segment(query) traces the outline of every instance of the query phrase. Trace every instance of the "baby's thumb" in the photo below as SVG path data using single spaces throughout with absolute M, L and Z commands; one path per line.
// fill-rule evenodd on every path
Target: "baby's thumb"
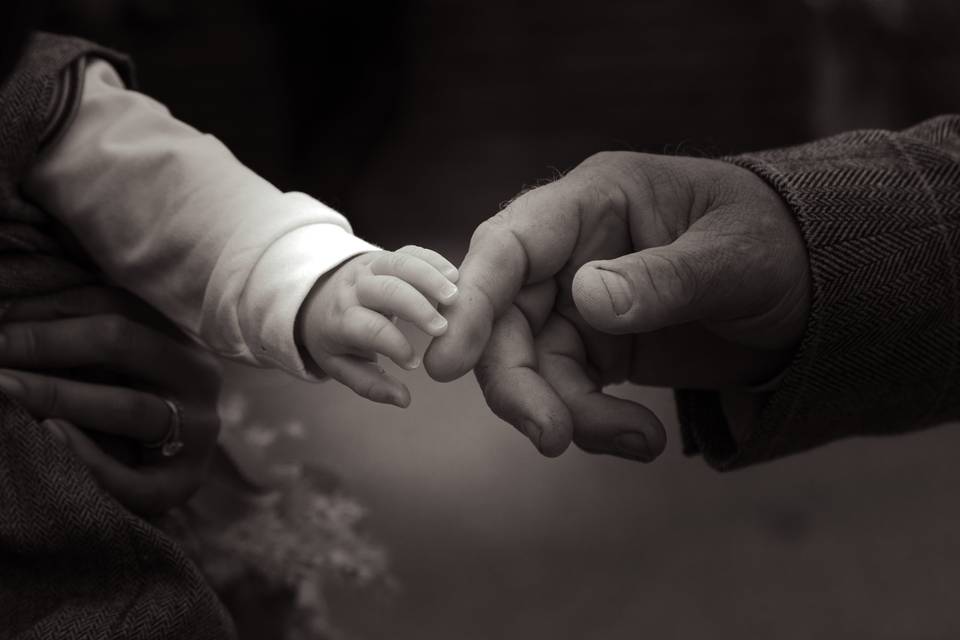
M 648 332 L 691 321 L 709 319 L 720 310 L 715 307 L 725 304 L 715 286 L 715 276 L 722 271 L 723 255 L 716 247 L 693 246 L 689 240 L 682 237 L 669 246 L 648 249 L 611 260 L 589 262 L 579 269 L 573 281 L 573 297 L 579 312 L 590 325 L 603 332 L 617 334 Z

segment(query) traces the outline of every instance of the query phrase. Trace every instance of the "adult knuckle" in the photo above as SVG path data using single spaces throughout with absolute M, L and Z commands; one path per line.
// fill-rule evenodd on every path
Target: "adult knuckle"
M 581 163 L 580 167 L 587 168 L 591 168 L 599 166 L 605 166 L 617 162 L 622 154 L 622 152 L 608 151 L 601 151 L 593 153 L 589 156 Z
M 618 177 L 604 173 L 593 175 L 584 180 L 582 187 L 583 193 L 583 199 L 588 205 L 593 213 L 603 216 L 613 216 L 618 219 L 623 219 L 627 214 L 630 203 L 629 197 Z
M 483 222 L 477 227 L 471 237 L 471 247 L 479 243 L 491 241 L 496 242 L 505 234 L 512 231 L 513 220 L 519 216 L 526 210 L 523 205 L 524 196 L 520 196 L 505 208 Z

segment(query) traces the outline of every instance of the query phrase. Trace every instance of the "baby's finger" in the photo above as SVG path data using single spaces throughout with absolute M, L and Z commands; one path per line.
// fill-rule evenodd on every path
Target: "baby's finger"
M 327 374 L 348 387 L 359 395 L 379 403 L 392 404 L 402 408 L 409 406 L 410 402 L 410 393 L 406 386 L 387 374 L 384 370 L 375 363 L 355 356 L 345 355 L 326 357 L 322 363 L 318 363 Z
M 424 295 L 443 304 L 450 304 L 457 297 L 458 289 L 454 284 L 431 264 L 418 257 L 409 254 L 396 252 L 386 252 L 381 254 L 371 263 L 370 267 L 374 275 L 394 276 L 409 283 Z
M 392 360 L 400 366 L 407 369 L 414 369 L 420 365 L 420 358 L 403 333 L 389 320 L 381 314 L 361 306 L 355 306 L 348 309 L 341 317 L 341 322 L 336 338 L 336 342 L 352 352 L 372 352 L 382 354 Z
M 441 336 L 447 329 L 447 320 L 436 310 L 431 302 L 412 286 L 404 281 L 392 276 L 369 276 L 360 278 L 357 283 L 357 296 L 361 305 L 387 316 L 396 316 L 412 323 L 431 336 Z
M 452 282 L 457 282 L 459 275 L 458 269 L 442 255 L 435 251 L 414 245 L 407 245 L 396 251 L 416 256 L 430 264 L 439 271 Z

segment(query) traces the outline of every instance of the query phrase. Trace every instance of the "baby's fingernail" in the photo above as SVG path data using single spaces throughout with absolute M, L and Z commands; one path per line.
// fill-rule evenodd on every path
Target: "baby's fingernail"
M 454 267 L 449 267 L 443 270 L 443 275 L 455 283 L 459 278 L 459 271 Z
M 413 357 L 404 364 L 404 368 L 411 370 L 417 369 L 421 363 L 421 358 L 418 354 Z
M 614 443 L 618 450 L 625 456 L 644 462 L 650 462 L 654 457 L 651 452 L 647 440 L 643 434 L 638 432 L 629 432 L 620 434 L 614 438 Z
M 448 326 L 448 322 L 446 318 L 442 316 L 438 316 L 429 322 L 428 327 L 428 331 L 431 335 L 438 336 L 445 332 Z
M 454 299 L 457 295 L 459 290 L 456 286 L 450 282 L 446 282 L 440 294 L 442 302 L 448 303 Z
M 22 394 L 23 390 L 23 383 L 18 379 L 4 374 L 0 374 L 0 389 L 1 389 L 11 395 L 16 396 Z

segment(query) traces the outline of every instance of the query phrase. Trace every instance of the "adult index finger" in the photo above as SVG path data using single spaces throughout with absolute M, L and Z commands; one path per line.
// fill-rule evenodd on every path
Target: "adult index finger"
M 569 260 L 579 238 L 582 212 L 590 209 L 594 200 L 591 172 L 575 172 L 555 182 L 523 194 L 495 216 L 482 223 L 473 234 L 469 250 L 460 268 L 459 297 L 444 313 L 450 324 L 448 331 L 432 343 L 425 356 L 426 369 L 435 380 L 448 381 L 460 377 L 477 363 L 490 337 L 493 324 L 512 304 L 522 286 L 553 277 Z

